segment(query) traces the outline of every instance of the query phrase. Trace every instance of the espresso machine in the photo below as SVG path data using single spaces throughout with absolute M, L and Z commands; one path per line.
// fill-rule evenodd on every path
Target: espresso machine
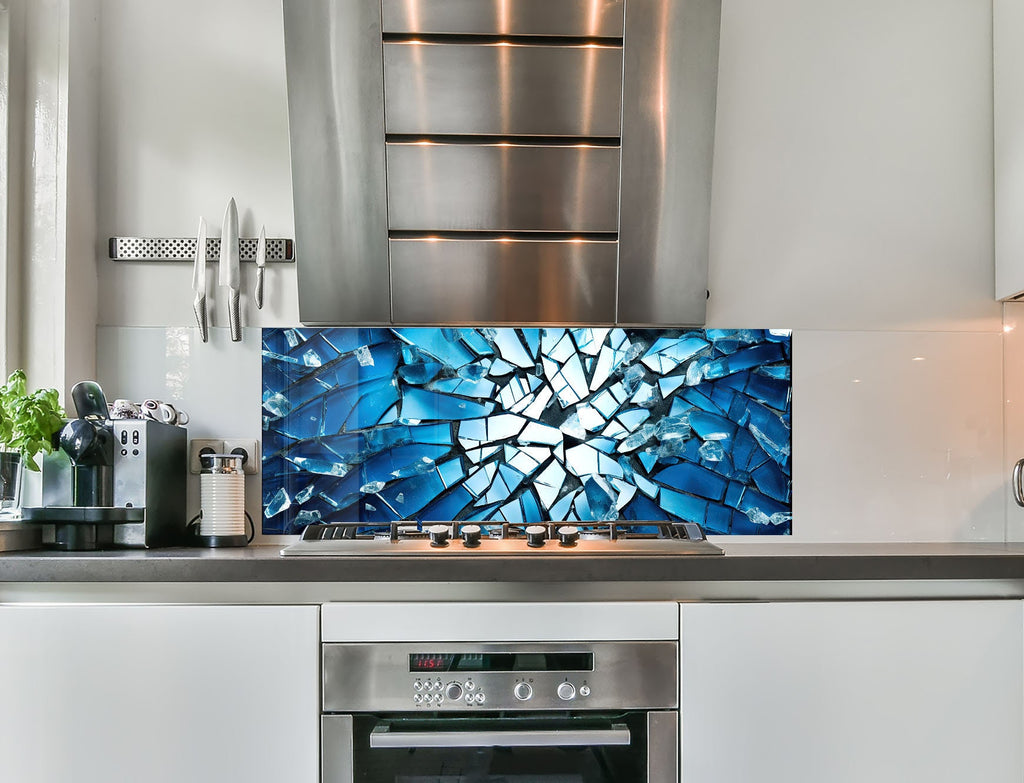
M 43 524 L 43 543 L 64 550 L 87 550 L 114 547 L 148 547 L 169 546 L 182 543 L 186 522 L 187 431 L 182 427 L 148 419 L 110 419 L 106 399 L 98 383 L 83 380 L 71 390 L 78 418 L 69 420 L 59 435 L 59 448 L 42 460 L 42 506 L 22 509 L 23 521 Z

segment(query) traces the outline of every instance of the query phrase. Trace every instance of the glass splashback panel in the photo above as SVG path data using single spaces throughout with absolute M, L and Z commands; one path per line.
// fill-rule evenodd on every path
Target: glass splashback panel
M 700 523 L 708 534 L 786 534 L 791 532 L 791 339 L 788 331 L 587 328 L 277 328 L 263 330 L 263 533 L 295 533 L 311 522 L 421 520 L 529 523 L 542 521 L 681 520 Z

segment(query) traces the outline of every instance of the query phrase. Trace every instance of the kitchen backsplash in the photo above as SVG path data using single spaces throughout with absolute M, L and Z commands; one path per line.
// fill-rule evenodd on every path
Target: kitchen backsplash
M 263 415 L 263 534 L 294 533 L 313 521 L 387 522 L 398 519 L 501 521 L 696 520 L 711 534 L 787 534 L 791 532 L 791 341 L 789 332 L 765 330 L 650 330 L 611 328 L 276 328 L 263 330 L 262 388 Z

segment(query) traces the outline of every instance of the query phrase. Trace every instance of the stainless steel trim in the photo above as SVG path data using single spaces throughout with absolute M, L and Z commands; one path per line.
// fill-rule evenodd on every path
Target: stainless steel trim
M 344 0 L 285 0 L 283 5 L 293 191 L 297 252 L 302 258 L 297 277 L 300 314 L 305 324 L 389 322 L 390 308 L 384 150 L 381 141 L 384 131 L 382 42 L 379 3 Z
M 428 144 L 388 143 L 387 148 L 387 172 L 389 223 L 391 230 L 445 231 L 532 231 L 615 232 L 618 228 L 619 151 L 616 147 L 516 145 L 512 144 Z
M 397 323 L 434 323 L 442 312 L 447 323 L 521 323 L 608 322 L 615 307 L 616 243 L 603 241 L 457 240 L 419 240 L 391 239 L 391 247 L 394 318 Z
M 717 93 L 717 73 L 721 0 L 628 0 L 625 17 L 622 149 L 618 322 L 628 324 L 702 324 L 705 320 L 712 164 Z
M 603 46 L 548 46 L 505 44 L 446 44 L 415 42 L 384 43 L 385 112 L 386 132 L 401 134 L 519 135 L 619 137 L 622 72 L 622 48 Z
M 1018 506 L 1024 507 L 1024 477 L 1021 476 L 1024 474 L 1024 459 L 1020 459 L 1015 465 L 1013 469 L 1012 482 L 1013 497 Z
M 321 720 L 321 780 L 325 783 L 354 783 L 354 762 L 353 717 L 349 715 L 322 715 Z
M 482 731 L 411 731 L 391 732 L 389 727 L 379 725 L 371 731 L 369 742 L 370 748 L 443 748 L 522 747 L 597 746 L 630 745 L 631 735 L 628 727 L 622 724 L 613 724 L 610 729 L 563 729 L 548 731 L 532 730 Z
M 679 779 L 680 751 L 679 712 L 648 712 L 647 717 L 647 764 L 648 768 L 646 783 L 678 783 Z
M 667 559 L 676 563 L 681 556 L 722 556 L 724 550 L 706 540 L 694 541 L 683 539 L 631 539 L 621 538 L 614 542 L 602 539 L 582 540 L 569 550 L 554 541 L 547 542 L 544 546 L 528 549 L 522 539 L 492 539 L 484 537 L 477 548 L 467 548 L 458 542 L 446 547 L 431 547 L 429 541 L 422 539 L 402 539 L 392 542 L 388 538 L 374 539 L 344 539 L 298 540 L 281 549 L 282 556 L 329 557 L 333 556 L 356 557 L 417 557 L 459 559 L 531 559 L 535 561 L 546 559 L 578 560 L 585 557 L 645 557 Z
M 678 643 L 674 641 L 611 642 L 579 642 L 452 643 L 435 641 L 420 643 L 322 643 L 322 703 L 324 712 L 406 712 L 425 709 L 415 703 L 415 682 L 428 680 L 428 672 L 409 672 L 410 655 L 427 652 L 444 653 L 500 653 L 593 652 L 594 671 L 579 672 L 545 671 L 493 671 L 462 673 L 429 674 L 429 680 L 456 681 L 472 680 L 476 691 L 485 693 L 486 709 L 514 712 L 553 710 L 560 711 L 670 709 L 678 707 Z M 577 688 L 586 683 L 591 694 L 566 701 L 557 697 L 555 688 L 568 680 Z M 480 712 L 480 706 L 445 700 L 430 707 L 463 714 Z M 525 677 L 531 678 L 534 695 L 527 703 L 514 698 L 513 686 Z
M 390 33 L 431 33 L 621 37 L 623 29 L 623 0 L 516 0 L 515 4 L 504 0 L 383 0 L 383 30 Z

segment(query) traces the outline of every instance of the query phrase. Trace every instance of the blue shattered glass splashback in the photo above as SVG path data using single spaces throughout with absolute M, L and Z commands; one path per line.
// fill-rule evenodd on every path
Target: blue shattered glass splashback
M 682 520 L 698 522 L 710 534 L 785 534 L 791 532 L 791 344 L 789 332 L 757 330 L 655 330 L 611 328 L 294 328 L 263 330 L 263 533 L 295 533 L 308 523 L 343 521 L 389 522 L 397 519 L 500 521 Z

